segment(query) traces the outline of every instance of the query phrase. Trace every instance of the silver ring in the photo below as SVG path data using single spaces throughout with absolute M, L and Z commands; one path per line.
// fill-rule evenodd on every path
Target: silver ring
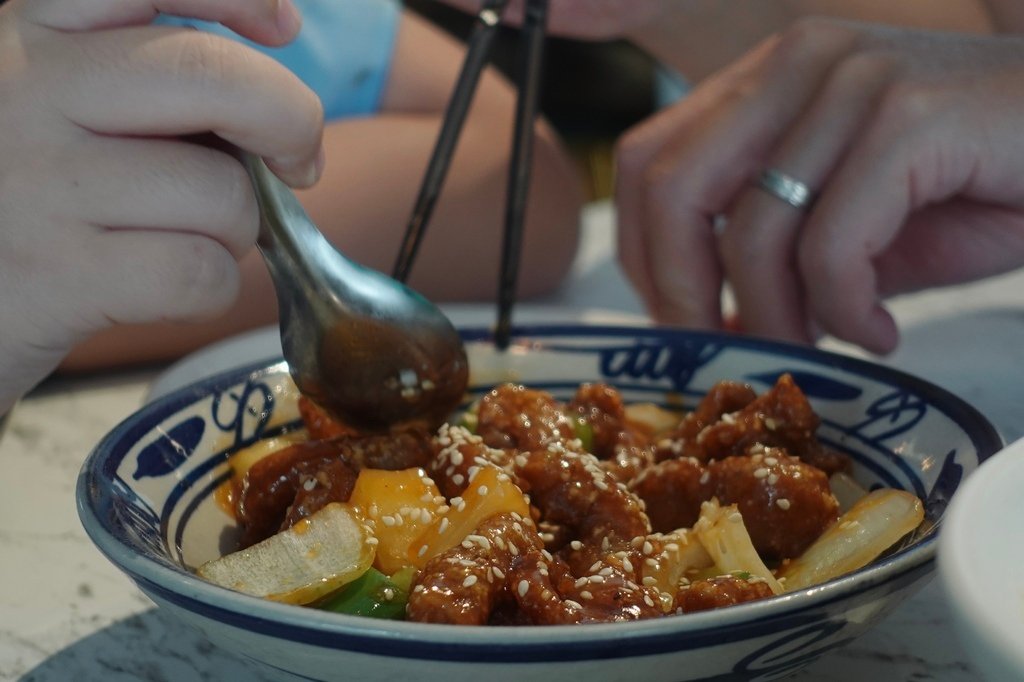
M 798 209 L 805 208 L 812 204 L 815 199 L 815 194 L 807 185 L 775 168 L 766 168 L 761 174 L 757 182 L 757 186 L 777 198 Z

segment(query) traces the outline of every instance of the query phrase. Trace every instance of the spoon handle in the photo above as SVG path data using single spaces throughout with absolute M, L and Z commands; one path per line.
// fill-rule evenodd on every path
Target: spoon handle
M 290 188 L 272 173 L 258 156 L 246 153 L 241 157 L 255 190 L 260 212 L 260 226 L 257 245 L 277 285 L 279 298 L 291 299 L 296 292 L 282 292 L 282 283 L 293 289 L 304 289 L 315 296 L 308 296 L 306 300 L 314 300 L 325 291 L 335 289 L 358 276 L 358 267 L 335 249 L 310 219 L 302 205 Z

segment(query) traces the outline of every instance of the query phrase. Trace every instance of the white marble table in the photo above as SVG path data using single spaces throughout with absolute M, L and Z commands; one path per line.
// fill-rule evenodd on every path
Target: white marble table
M 83 458 L 104 433 L 142 403 L 159 370 L 47 383 L 19 404 L 0 443 L 0 679 L 40 682 L 247 680 L 258 682 L 269 679 L 247 663 L 213 647 L 193 631 L 166 617 L 94 548 L 79 525 L 73 489 Z M 894 304 L 905 335 L 902 348 L 886 361 L 943 385 L 974 403 L 1011 439 L 1024 435 L 1024 406 L 1020 367 L 1024 367 L 1024 272 L 966 287 L 908 297 Z M 799 681 L 926 680 L 973 682 L 978 681 L 948 623 L 946 603 L 934 581 L 871 632 L 840 651 L 831 652 L 791 679 Z M 524 317 L 542 319 L 569 307 L 582 317 L 639 313 L 639 309 L 610 259 L 610 209 L 596 205 L 586 216 L 586 238 L 569 287 L 552 300 L 520 309 Z M 472 309 L 459 309 L 456 316 L 473 315 Z

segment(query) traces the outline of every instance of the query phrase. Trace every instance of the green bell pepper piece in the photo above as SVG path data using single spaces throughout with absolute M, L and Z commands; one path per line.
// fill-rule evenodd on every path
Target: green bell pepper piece
M 411 583 L 416 569 L 408 567 L 388 576 L 375 568 L 371 568 L 358 578 L 317 604 L 317 608 L 339 613 L 385 619 L 399 620 L 404 619 Z

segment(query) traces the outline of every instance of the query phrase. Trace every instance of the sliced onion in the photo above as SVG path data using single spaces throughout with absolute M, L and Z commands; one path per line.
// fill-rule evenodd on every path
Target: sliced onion
M 870 493 L 858 501 L 817 539 L 801 556 L 784 566 L 780 573 L 787 591 L 797 590 L 827 581 L 865 566 L 906 535 L 918 527 L 924 517 L 924 508 L 921 500 L 909 492 L 893 489 L 879 489 Z
M 658 436 L 672 430 L 679 424 L 683 417 L 681 413 L 665 409 L 653 403 L 632 403 L 624 407 L 626 419 L 631 422 L 641 425 L 653 435 Z
M 838 501 L 840 513 L 844 513 L 854 506 L 856 502 L 868 494 L 869 491 L 847 473 L 840 471 L 831 475 L 829 479 L 829 483 L 831 491 Z
M 348 504 L 331 503 L 307 518 L 259 543 L 204 564 L 197 569 L 197 574 L 204 579 L 230 589 L 271 600 L 295 604 L 308 604 L 332 593 L 363 574 L 371 565 L 375 554 L 370 531 Z
M 737 573 L 747 573 L 754 577 L 763 579 L 769 586 L 774 594 L 783 593 L 783 588 L 763 562 L 754 547 L 741 515 L 736 505 L 721 507 L 716 498 L 711 501 L 703 503 L 700 517 L 694 527 L 703 546 L 713 559 L 717 568 L 721 574 Z

